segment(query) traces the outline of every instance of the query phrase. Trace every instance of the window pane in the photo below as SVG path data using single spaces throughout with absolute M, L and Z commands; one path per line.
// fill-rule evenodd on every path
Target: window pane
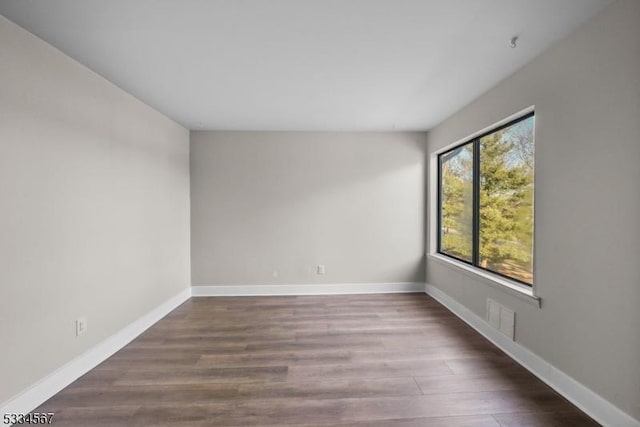
M 534 117 L 532 116 L 513 125 L 490 134 L 480 139 L 480 216 L 479 239 L 479 266 L 529 284 L 533 283 L 533 220 L 534 150 Z
M 440 156 L 440 186 L 441 208 L 440 251 L 466 261 L 472 262 L 473 227 L 473 144 L 469 143 L 465 145 Z

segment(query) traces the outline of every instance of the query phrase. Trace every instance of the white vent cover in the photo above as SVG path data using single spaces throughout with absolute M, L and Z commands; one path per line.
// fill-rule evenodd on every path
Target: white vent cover
M 487 320 L 490 325 L 497 329 L 512 340 L 515 340 L 515 312 L 499 303 L 489 298 L 487 300 Z

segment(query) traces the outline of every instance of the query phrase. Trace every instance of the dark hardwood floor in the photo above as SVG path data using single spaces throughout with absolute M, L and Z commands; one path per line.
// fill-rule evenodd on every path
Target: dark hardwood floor
M 592 420 L 508 357 L 442 306 L 424 294 L 389 294 L 383 295 L 194 298 L 182 305 L 122 350 L 55 396 L 35 411 L 55 412 L 54 426 L 182 426 L 253 425 L 272 426 L 293 425 L 481 427 L 514 426 L 598 426 Z

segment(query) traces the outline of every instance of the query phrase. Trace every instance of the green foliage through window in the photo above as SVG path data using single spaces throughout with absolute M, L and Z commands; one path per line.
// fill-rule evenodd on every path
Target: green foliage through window
M 530 114 L 453 149 L 439 155 L 439 252 L 529 285 L 533 284 L 534 170 L 534 114 Z
M 469 143 L 445 154 L 440 158 L 441 166 L 441 207 L 442 211 L 441 230 L 441 251 L 447 254 L 468 262 L 472 262 L 473 232 L 473 145 Z

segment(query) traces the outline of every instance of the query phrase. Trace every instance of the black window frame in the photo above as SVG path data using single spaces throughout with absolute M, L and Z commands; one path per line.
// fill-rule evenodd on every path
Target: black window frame
M 525 114 L 462 142 L 442 152 L 437 154 L 437 176 L 438 180 L 437 195 L 437 243 L 436 252 L 439 254 L 471 266 L 476 268 L 521 284 L 528 288 L 532 288 L 535 281 L 535 277 L 532 278 L 532 284 L 507 275 L 480 266 L 479 259 L 480 231 L 480 140 L 484 137 L 516 124 L 520 122 L 535 116 L 535 110 Z M 442 251 L 441 243 L 442 235 L 442 157 L 468 144 L 472 144 L 473 152 L 472 169 L 472 185 L 473 189 L 472 202 L 472 262 L 468 261 Z M 535 133 L 535 121 L 534 123 L 534 135 Z M 534 176 L 534 188 L 535 186 L 535 174 Z M 535 211 L 535 199 L 533 208 Z M 535 231 L 535 219 L 533 225 Z M 532 252 L 532 259 L 534 255 Z

